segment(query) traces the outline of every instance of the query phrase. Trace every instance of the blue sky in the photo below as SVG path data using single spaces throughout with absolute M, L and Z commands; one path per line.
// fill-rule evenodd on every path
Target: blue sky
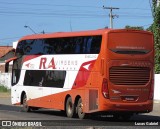
M 151 7 L 148 0 L 26 0 L 28 1 L 22 0 L 0 0 L 0 45 L 12 45 L 12 42 L 17 40 L 23 36 L 28 35 L 33 33 L 30 29 L 23 27 L 26 25 L 31 27 L 36 33 L 40 33 L 44 30 L 46 33 L 55 32 L 70 31 L 93 30 L 103 28 L 106 26 L 109 26 L 109 10 L 103 9 L 103 5 L 107 7 L 118 7 L 120 10 L 113 10 L 113 14 L 119 15 L 118 18 L 114 18 L 114 28 L 123 28 L 127 25 L 134 26 L 142 26 L 145 28 L 149 27 L 153 20 L 151 11 Z

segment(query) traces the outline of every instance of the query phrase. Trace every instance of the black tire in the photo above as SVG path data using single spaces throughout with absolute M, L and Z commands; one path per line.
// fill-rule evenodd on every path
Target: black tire
M 72 118 L 74 115 L 75 107 L 72 101 L 72 99 L 73 98 L 69 97 L 66 102 L 65 110 L 66 112 L 67 117 Z
M 27 98 L 26 94 L 24 94 L 22 102 L 22 111 L 26 112 L 30 112 L 30 108 L 27 103 Z
M 78 116 L 80 119 L 84 119 L 86 115 L 83 111 L 83 106 L 84 108 L 81 97 L 78 101 L 77 108 L 77 112 Z

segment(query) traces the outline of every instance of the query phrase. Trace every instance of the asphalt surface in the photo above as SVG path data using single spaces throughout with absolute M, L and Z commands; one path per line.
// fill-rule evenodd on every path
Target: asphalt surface
M 132 117 L 130 121 L 127 121 L 115 120 L 107 116 L 91 116 L 86 119 L 82 120 L 81 120 L 77 118 L 67 118 L 63 112 L 59 111 L 42 109 L 37 111 L 27 113 L 22 111 L 22 108 L 19 106 L 15 106 L 11 105 L 10 98 L 0 98 L 0 121 L 8 121 L 12 123 L 12 126 L 17 126 L 18 121 L 19 122 L 24 124 L 24 125 L 29 123 L 29 127 L 30 126 L 30 122 L 37 122 L 37 127 L 39 123 L 40 125 L 38 126 L 45 126 L 45 128 L 65 128 L 73 129 L 77 128 L 94 129 L 101 129 L 110 128 L 108 129 L 117 128 L 127 129 L 136 128 L 142 128 L 140 129 L 147 128 L 152 128 L 156 129 L 160 128 L 160 103 L 158 102 L 154 103 L 154 108 L 153 112 L 145 114 L 135 115 Z M 18 127 L 22 127 L 22 125 L 18 125 Z M 0 124 L 2 127 L 2 122 Z

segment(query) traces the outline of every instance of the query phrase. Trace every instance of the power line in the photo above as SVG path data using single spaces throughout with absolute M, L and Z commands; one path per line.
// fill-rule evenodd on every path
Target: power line
M 34 9 L 33 8 L 31 9 L 31 8 L 29 8 L 26 6 L 24 7 L 24 8 L 18 8 L 16 7 L 16 8 L 14 8 L 12 7 L 12 8 L 8 8 L 6 12 L 6 8 L 2 8 L 2 9 L 0 9 L 0 13 L 1 15 L 4 15 L 4 14 L 10 14 L 11 13 L 12 15 L 20 15 L 23 16 L 25 14 L 25 15 L 34 15 L 35 16 L 37 15 L 39 16 L 39 15 L 42 16 L 43 15 L 43 16 L 56 16 L 56 17 L 63 16 L 65 15 L 65 17 L 68 17 L 69 15 L 73 17 L 87 18 L 86 17 L 97 17 L 98 16 L 98 17 L 105 17 L 105 15 L 102 14 L 95 14 L 95 11 L 90 11 L 90 10 L 82 10 L 80 12 L 77 12 L 78 10 L 52 10 L 53 8 L 52 9 L 49 9 L 47 8 L 46 10 L 45 8 L 42 9 L 42 8 L 40 9 L 35 8 Z M 72 6 L 72 7 L 92 7 L 92 8 L 101 8 L 97 6 L 73 6 L 73 5 L 55 5 L 55 6 Z M 8 5 L 8 4 L 11 4 L 12 5 L 20 4 L 21 5 L 21 4 L 26 4 L 26 3 L 9 3 L 9 2 L 0 2 L 0 3 L 3 3 L 4 4 L 4 3 Z M 132 9 L 135 10 L 135 9 L 138 9 L 138 10 L 148 10 L 148 9 L 144 9 L 144 8 L 121 8 L 121 9 L 127 9 L 128 10 L 128 9 Z M 30 3 L 27 3 L 28 5 L 47 5 L 50 6 L 50 4 L 30 4 Z M 59 12 L 55 14 L 53 14 L 49 12 Z M 70 11 L 71 13 L 70 14 L 66 14 L 66 12 L 69 12 Z M 81 13 L 82 11 L 85 11 L 85 14 L 83 14 Z M 25 10 L 25 7 L 27 7 Z M 88 13 L 91 13 L 91 14 L 88 14 Z M 10 12 L 9 10 L 11 10 Z M 15 11 L 13 12 L 13 10 Z M 46 11 L 45 13 L 44 11 Z M 59 13 L 60 11 L 61 13 Z M 73 15 L 76 15 L 76 16 Z M 19 10 L 19 9 L 21 9 Z M 27 9 L 27 11 L 26 10 Z M 16 11 L 16 10 L 18 10 Z M 30 10 L 28 11 L 28 10 Z M 38 11 L 38 12 L 37 12 Z M 42 12 L 43 11 L 43 12 Z M 97 11 L 96 12 L 97 12 Z M 40 13 L 41 12 L 41 13 Z
M 94 16 L 106 16 L 102 14 L 94 14 L 80 13 L 53 13 L 55 12 L 51 13 L 47 13 L 43 12 L 44 13 L 40 12 L 27 12 L 23 11 L 25 12 L 21 11 L 22 12 L 14 11 L 0 11 L 0 14 L 6 14 L 19 15 L 19 14 L 22 15 L 20 14 L 25 15 L 38 15 L 43 16 L 41 15 L 48 16 L 57 16 L 55 15 L 60 16 L 76 16 L 74 17 L 83 16 L 91 17 Z
M 121 8 L 122 11 L 122 9 L 127 10 L 149 10 L 151 9 L 143 8 Z
M 152 24 L 148 24 L 146 25 L 142 25 L 142 27 L 149 26 L 153 25 Z
M 2 15 L 7 16 L 5 15 L 12 16 L 20 16 L 25 17 L 26 15 L 30 16 L 45 17 L 49 17 L 53 18 L 50 16 L 58 17 L 62 18 L 63 15 L 63 19 L 65 17 L 80 18 L 94 18 L 101 17 L 105 17 L 108 15 L 104 14 L 97 14 L 81 13 L 47 13 L 31 12 L 14 12 L 4 11 L 2 12 L 1 10 L 0 15 Z M 152 18 L 152 16 L 147 14 L 135 14 L 122 12 L 117 14 L 120 16 L 126 17 L 130 17 L 145 18 Z
M 23 36 L 16 36 L 18 37 L 14 37 L 2 38 L 0 39 L 1 41 L 6 40 L 8 40 L 20 38 Z
M 24 36 L 16 36 L 18 37 L 14 37 L 2 38 L 0 40 L 0 44 L 3 45 L 10 44 L 10 46 L 13 42 L 13 40 L 17 40 L 21 38 L 22 37 Z
M 25 5 L 25 7 L 27 7 L 26 9 L 28 9 L 28 7 L 26 5 L 29 5 L 29 7 L 34 6 L 43 6 L 43 8 L 40 9 L 43 10 L 44 9 L 44 6 L 48 6 L 52 7 L 53 10 L 53 7 L 57 7 L 55 6 L 59 7 L 63 6 L 61 7 L 69 7 L 78 8 L 76 7 L 85 8 L 95 8 L 99 9 L 102 7 L 98 6 L 89 6 L 85 5 L 81 6 L 77 5 L 70 5 L 56 4 L 41 4 L 27 3 L 19 3 L 5 2 L 0 2 L 1 5 L 7 5 L 8 8 L 8 5 Z M 136 10 L 149 10 L 151 9 L 141 8 L 120 8 L 122 9 L 126 9 L 133 10 L 131 9 Z M 16 8 L 17 10 L 17 7 Z
M 54 7 L 52 6 L 56 6 L 60 7 L 59 6 L 67 7 L 71 7 L 78 8 L 76 7 L 87 8 L 100 8 L 102 7 L 94 6 L 89 6 L 85 5 L 81 6 L 77 5 L 66 5 L 60 4 L 62 5 L 58 4 L 41 4 L 27 3 L 19 3 L 5 2 L 0 2 L 0 4 L 13 5 L 23 5 L 27 6 L 25 5 L 34 6 L 44 6 L 42 7 L 47 6 L 49 6 Z

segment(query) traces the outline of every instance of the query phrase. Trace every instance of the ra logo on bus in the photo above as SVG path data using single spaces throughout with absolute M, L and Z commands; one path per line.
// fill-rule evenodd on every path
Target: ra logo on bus
M 47 63 L 47 58 L 43 57 L 45 58 L 41 58 L 40 61 L 39 69 L 49 69 L 50 68 L 55 69 L 55 65 L 54 58 L 52 58 L 50 62 L 47 64 L 46 61 Z

